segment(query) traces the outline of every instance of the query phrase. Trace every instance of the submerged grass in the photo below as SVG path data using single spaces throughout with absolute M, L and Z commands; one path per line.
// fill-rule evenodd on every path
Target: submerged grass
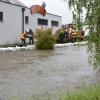
M 52 97 L 48 96 L 48 98 L 44 99 L 47 100 L 100 100 L 100 86 L 94 86 L 96 87 L 92 86 L 94 87 L 90 87 L 86 88 L 88 87 L 80 89 L 69 92 L 71 93 L 66 93 L 63 95 L 59 95 L 55 97 Z M 29 100 L 35 100 L 37 99 L 32 98 Z M 44 100 L 43 98 L 41 99 L 38 100 Z
M 95 87 L 85 88 L 80 90 L 80 89 L 71 93 L 70 92 L 67 96 L 67 94 L 60 99 L 58 100 L 100 100 L 100 86 Z
M 33 95 L 26 100 L 100 100 L 100 86 L 94 86 L 96 87 L 91 87 L 79 89 L 72 91 L 68 93 L 66 93 L 62 95 L 58 95 L 58 97 L 56 94 L 55 98 L 53 95 L 53 97 L 49 95 L 47 96 L 41 97 L 37 97 L 34 95 Z M 10 100 L 19 100 L 19 98 L 13 98 Z

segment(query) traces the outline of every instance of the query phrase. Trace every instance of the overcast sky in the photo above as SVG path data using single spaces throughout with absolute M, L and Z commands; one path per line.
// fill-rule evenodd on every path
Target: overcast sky
M 29 6 L 37 4 L 41 5 L 43 1 L 45 1 L 46 5 L 46 9 L 48 13 L 50 13 L 62 16 L 62 24 L 67 24 L 72 22 L 72 15 L 71 10 L 70 12 L 67 4 L 67 3 L 62 0 L 20 0 L 22 2 L 26 5 Z

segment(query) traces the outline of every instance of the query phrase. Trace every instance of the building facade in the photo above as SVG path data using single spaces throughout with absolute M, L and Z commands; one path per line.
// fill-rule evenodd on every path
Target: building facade
M 47 28 L 52 28 L 53 30 L 53 35 L 57 29 L 61 28 L 62 24 L 61 22 L 62 18 L 63 17 L 59 16 L 53 14 L 47 13 L 44 15 L 43 15 L 37 11 L 38 12 L 32 13 L 31 8 L 26 7 L 26 6 L 17 0 L 0 0 L 0 45 L 9 44 L 19 43 L 20 41 L 20 34 L 28 29 L 30 29 L 31 28 L 35 33 L 36 29 L 42 28 L 40 27 Z

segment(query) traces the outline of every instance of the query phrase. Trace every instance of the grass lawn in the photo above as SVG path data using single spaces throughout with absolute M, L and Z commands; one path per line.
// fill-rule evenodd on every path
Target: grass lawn
M 94 86 L 96 87 L 91 87 L 79 89 L 72 91 L 68 93 L 69 92 L 62 94 L 64 95 L 57 95 L 55 98 L 53 95 L 53 97 L 49 95 L 48 96 L 46 95 L 42 97 L 36 98 L 35 95 L 33 95 L 29 97 L 26 99 L 24 100 L 100 100 L 100 86 Z M 20 97 L 13 97 L 8 100 L 21 100 Z
M 82 89 L 76 90 L 72 92 L 67 95 L 66 93 L 66 95 L 61 97 L 59 100 L 100 100 L 100 86 L 96 86 L 98 87 L 91 87 Z

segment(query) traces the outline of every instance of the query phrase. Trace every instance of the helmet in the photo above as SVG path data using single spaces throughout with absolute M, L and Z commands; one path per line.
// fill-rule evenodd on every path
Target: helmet
M 26 32 L 29 32 L 29 30 L 26 30 Z

